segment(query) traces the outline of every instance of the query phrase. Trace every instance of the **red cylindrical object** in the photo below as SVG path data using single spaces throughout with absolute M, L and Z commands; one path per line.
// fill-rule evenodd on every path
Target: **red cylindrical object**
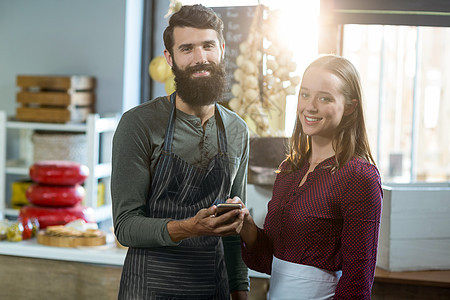
M 41 206 L 56 207 L 66 207 L 73 206 L 80 203 L 83 199 L 85 195 L 85 189 L 81 185 L 65 186 L 50 185 L 36 184 L 36 183 L 29 186 L 26 191 L 26 197 L 28 201 L 35 205 Z
M 24 205 L 20 210 L 19 217 L 23 219 L 28 218 L 35 218 L 39 221 L 40 229 L 44 229 L 48 226 L 59 225 L 64 225 L 70 222 L 78 219 L 82 219 L 87 222 L 95 222 L 94 213 L 92 208 L 84 207 L 86 206 L 76 205 L 72 207 L 59 208 L 53 207 L 46 207 L 31 205 Z
M 32 180 L 38 183 L 50 185 L 74 185 L 83 183 L 89 175 L 89 169 L 84 165 L 75 162 L 69 161 L 41 161 L 35 163 L 30 167 L 29 174 Z

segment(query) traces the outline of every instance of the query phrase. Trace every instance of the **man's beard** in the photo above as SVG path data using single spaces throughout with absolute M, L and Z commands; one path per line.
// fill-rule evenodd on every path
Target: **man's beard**
M 178 96 L 180 96 L 183 101 L 191 106 L 196 107 L 213 104 L 221 100 L 225 90 L 226 84 L 226 76 L 224 63 L 222 62 L 218 65 L 212 62 L 208 64 L 204 64 L 188 67 L 184 70 L 180 69 L 174 61 L 172 69 L 175 76 L 176 90 Z M 193 73 L 204 70 L 210 73 L 210 76 L 192 77 Z

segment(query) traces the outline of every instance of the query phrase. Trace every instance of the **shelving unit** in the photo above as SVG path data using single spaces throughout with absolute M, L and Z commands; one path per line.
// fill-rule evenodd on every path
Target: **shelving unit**
M 7 157 L 7 130 L 20 130 L 23 132 L 31 132 L 35 130 L 69 132 L 79 132 L 86 133 L 87 143 L 87 162 L 86 164 L 90 171 L 89 177 L 85 181 L 86 196 L 85 205 L 94 209 L 96 220 L 101 221 L 111 218 L 111 204 L 109 200 L 103 205 L 97 208 L 98 180 L 109 177 L 111 173 L 111 162 L 99 162 L 100 140 L 100 134 L 107 132 L 114 132 L 118 122 L 118 116 L 106 117 L 101 117 L 97 114 L 90 114 L 85 123 L 74 123 L 60 124 L 29 122 L 24 122 L 8 119 L 5 111 L 0 111 L 0 219 L 4 219 L 7 216 L 18 216 L 18 210 L 7 207 L 6 190 L 6 181 L 8 175 L 16 175 L 27 176 L 32 163 L 30 160 L 23 157 L 23 150 L 22 155 L 19 159 L 11 159 Z M 22 140 L 20 146 L 26 148 Z M 25 150 L 32 151 L 29 148 Z

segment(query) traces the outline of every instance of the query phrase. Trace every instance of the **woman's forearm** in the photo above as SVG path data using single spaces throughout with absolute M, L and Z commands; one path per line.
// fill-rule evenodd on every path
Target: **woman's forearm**
M 241 239 L 245 244 L 248 249 L 251 249 L 255 243 L 257 239 L 258 229 L 251 216 L 246 216 L 245 219 L 244 224 L 242 228 L 240 233 Z

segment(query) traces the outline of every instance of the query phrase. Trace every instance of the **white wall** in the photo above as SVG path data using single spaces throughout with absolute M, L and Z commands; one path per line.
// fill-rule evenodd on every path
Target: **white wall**
M 96 110 L 100 113 L 121 112 L 123 108 L 123 99 L 125 27 L 126 0 L 16 0 L 12 1 L 0 0 L 0 110 L 6 110 L 9 115 L 14 115 L 16 106 L 15 99 L 18 89 L 15 84 L 16 76 L 20 74 L 47 75 L 62 75 L 75 74 L 96 76 L 98 85 L 96 90 L 97 100 Z

